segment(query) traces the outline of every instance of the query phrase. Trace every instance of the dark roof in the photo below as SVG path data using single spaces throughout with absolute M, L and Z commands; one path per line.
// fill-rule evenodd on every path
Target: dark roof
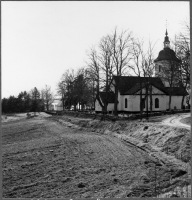
M 174 51 L 172 49 L 168 48 L 164 48 L 164 49 L 160 51 L 158 57 L 153 61 L 155 62 L 163 60 L 173 61 L 180 62 L 180 59 L 177 58 Z
M 144 87 L 146 82 L 147 82 L 163 92 L 168 95 L 171 93 L 171 95 L 175 96 L 179 96 L 188 95 L 188 93 L 184 88 L 180 87 L 164 87 L 164 86 L 161 79 L 158 77 L 147 77 L 129 76 L 113 76 L 113 78 L 118 85 L 117 85 L 121 95 L 129 95 L 134 94 L 140 90 L 140 80 L 141 82 L 141 88 L 143 88 Z M 115 96 L 113 92 L 111 92 L 111 94 L 110 98 L 114 98 L 115 100 Z M 111 100 L 112 103 L 115 101 Z
M 117 84 L 118 90 L 120 91 L 121 95 L 123 94 L 127 94 L 127 93 L 130 89 L 134 91 L 130 91 L 133 92 L 140 88 L 140 80 L 142 84 L 148 82 L 152 84 L 156 87 L 160 88 L 164 88 L 164 86 L 160 78 L 158 77 L 146 77 L 130 76 L 113 76 L 113 78 Z
M 134 94 L 140 90 L 140 83 L 136 83 L 134 86 L 124 93 L 128 95 L 129 94 Z M 141 88 L 144 88 L 145 84 L 143 83 L 142 82 Z
M 99 94 L 103 103 L 105 102 L 106 96 L 107 94 L 107 102 L 110 103 L 114 103 L 115 101 L 115 96 L 114 92 L 108 92 L 108 94 L 105 93 L 107 92 L 99 92 Z
M 129 95 L 134 94 L 140 90 L 140 87 L 141 89 L 145 87 L 145 83 L 142 83 L 141 88 L 139 83 L 136 83 L 135 86 L 134 86 L 125 93 L 127 95 Z M 155 83 L 150 83 L 150 85 L 152 85 L 156 87 L 156 88 L 160 90 L 166 94 L 168 94 L 167 90 L 166 92 L 164 85 L 163 87 L 158 87 L 160 86 L 153 84 Z
M 188 93 L 184 88 L 180 87 L 167 87 L 163 88 L 167 91 L 167 93 L 172 95 L 173 96 L 184 96 L 188 95 Z

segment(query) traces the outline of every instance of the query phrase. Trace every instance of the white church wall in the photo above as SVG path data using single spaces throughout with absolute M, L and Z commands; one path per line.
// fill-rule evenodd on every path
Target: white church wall
M 155 77 L 162 77 L 163 69 L 164 68 L 170 68 L 170 63 L 164 60 L 156 62 L 155 67 Z M 169 83 L 166 81 L 162 79 L 162 81 L 165 87 L 170 87 Z M 159 66 L 161 66 L 161 70 L 159 72 Z
M 153 111 L 165 111 L 167 108 L 167 96 L 165 95 L 153 95 L 153 100 L 152 98 L 153 103 L 152 108 Z M 156 108 L 155 105 L 155 100 L 156 98 L 159 99 L 159 108 Z M 149 105 L 150 107 L 150 103 L 149 101 Z
M 139 109 L 140 101 L 140 96 L 138 95 L 121 95 L 121 111 L 126 111 L 133 112 L 131 111 L 135 112 L 133 111 L 139 111 L 140 107 Z M 125 108 L 125 100 L 127 97 L 127 108 Z
M 112 90 L 115 94 L 115 86 L 114 88 L 115 81 L 113 80 L 112 84 L 110 86 L 111 92 Z
M 170 63 L 170 62 L 165 60 L 161 60 L 161 61 L 156 62 L 155 67 L 155 77 L 166 77 L 162 74 L 166 71 L 163 69 L 169 69 L 171 64 Z M 161 79 L 165 87 L 170 87 L 170 84 L 166 80 L 162 78 L 163 79 Z M 172 85 L 173 83 L 172 87 L 175 87 L 173 86 L 177 87 L 177 81 L 173 81 Z M 159 72 L 159 66 L 161 66 L 161 70 Z
M 100 105 L 98 100 L 96 98 L 95 105 L 95 111 L 100 112 L 102 111 L 102 107 Z M 109 103 L 107 107 L 107 111 L 114 111 L 114 103 Z
M 122 109 L 122 103 L 123 99 L 121 94 L 120 93 L 119 91 L 118 93 L 118 102 L 119 102 L 117 106 L 118 111 L 121 111 Z
M 100 112 L 102 111 L 102 108 L 99 103 L 97 99 L 96 98 L 95 105 L 95 111 Z
M 107 111 L 114 111 L 114 103 L 109 103 L 107 107 Z
M 135 112 L 139 112 L 140 110 L 140 95 L 122 95 L 121 98 L 121 110 L 124 111 Z M 168 109 L 167 108 L 167 104 L 166 106 L 167 100 L 167 96 L 165 95 L 153 95 L 152 98 L 152 102 L 153 102 L 152 106 L 152 110 L 155 111 L 160 111 Z M 155 99 L 158 98 L 159 100 L 159 108 L 155 108 Z M 148 95 L 148 109 L 149 111 L 150 109 L 150 98 Z M 125 98 L 127 98 L 127 108 L 125 108 Z M 147 104 L 145 100 L 145 106 L 144 111 L 146 111 L 147 109 Z M 146 97 L 143 94 L 142 98 Z
M 179 109 L 183 109 L 181 108 L 182 96 L 172 96 L 171 103 L 171 109 L 176 109 L 174 108 Z M 169 96 L 168 98 L 168 103 L 169 101 Z M 185 105 L 185 100 L 184 103 Z

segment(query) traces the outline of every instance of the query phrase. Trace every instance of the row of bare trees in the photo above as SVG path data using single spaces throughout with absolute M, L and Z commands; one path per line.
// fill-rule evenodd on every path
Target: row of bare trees
M 107 110 L 107 94 L 110 89 L 110 84 L 114 84 L 113 86 L 115 90 L 114 114 L 117 115 L 118 94 L 118 90 L 117 86 L 118 82 L 111 82 L 113 74 L 117 76 L 128 75 L 133 74 L 139 77 L 152 77 L 154 70 L 153 58 L 154 60 L 154 44 L 149 41 L 148 45 L 145 45 L 143 39 L 142 41 L 134 38 L 132 32 L 127 30 L 123 31 L 119 34 L 116 28 L 113 33 L 102 38 L 97 48 L 92 48 L 89 53 L 88 69 L 94 77 L 97 87 L 97 95 L 100 89 L 103 89 L 106 93 L 106 100 L 103 105 L 100 101 L 98 95 L 96 97 L 100 103 L 100 105 L 105 113 Z M 143 110 L 144 102 L 139 109 Z M 142 90 L 141 92 L 141 103 L 142 101 Z
M 108 93 L 112 84 L 115 90 L 115 97 L 114 112 L 117 116 L 118 92 L 116 83 L 112 82 L 113 75 L 119 76 L 126 75 L 130 75 L 131 72 L 140 77 L 145 76 L 152 76 L 154 67 L 153 63 L 154 47 L 150 41 L 147 50 L 145 50 L 144 42 L 134 38 L 132 32 L 128 30 L 119 32 L 115 29 L 112 33 L 105 36 L 100 40 L 99 45 L 91 48 L 88 53 L 88 59 L 86 63 L 86 67 L 81 69 L 76 72 L 73 70 L 66 70 L 58 84 L 58 93 L 62 98 L 63 105 L 63 109 L 68 108 L 70 109 L 73 105 L 75 110 L 77 105 L 81 105 L 82 109 L 84 104 L 89 103 L 94 107 L 94 102 L 96 98 L 98 100 L 103 111 L 106 112 L 108 104 L 107 100 L 108 98 Z M 105 96 L 106 102 L 105 100 L 103 105 L 98 95 L 99 95 L 99 91 L 105 91 L 106 97 Z
M 80 69 L 76 72 L 73 70 L 66 70 L 58 84 L 58 94 L 62 97 L 63 105 L 63 109 L 72 107 L 73 106 L 76 111 L 77 105 L 81 105 L 82 110 L 87 103 L 93 107 L 94 107 L 94 102 L 96 98 L 102 108 L 103 112 L 107 112 L 108 100 L 107 102 L 108 96 L 111 86 L 113 86 L 115 94 L 114 113 L 117 116 L 118 95 L 117 82 L 112 82 L 113 75 L 117 76 L 128 75 L 134 75 L 140 77 L 152 77 L 154 74 L 154 62 L 155 44 L 150 41 L 148 42 L 133 37 L 133 33 L 129 30 L 118 32 L 116 27 L 113 32 L 103 37 L 97 46 L 92 47 L 88 52 L 88 59 L 84 68 Z M 180 33 L 175 41 L 176 53 L 178 58 L 182 61 L 178 66 L 172 65 L 173 67 L 168 69 L 172 71 L 171 76 L 164 77 L 170 84 L 169 88 L 173 86 L 172 82 L 173 78 L 177 75 L 180 85 L 187 90 L 190 86 L 190 46 L 188 33 Z M 149 93 L 150 103 L 150 110 L 152 110 L 152 90 L 147 80 L 144 84 L 145 90 L 145 94 L 142 94 L 142 90 L 140 90 L 140 109 L 142 113 L 144 107 L 144 103 Z M 105 101 L 102 103 L 99 97 L 99 91 L 105 91 Z M 175 67 L 179 68 L 179 75 L 175 73 Z M 140 87 L 143 88 L 142 81 L 140 81 Z M 142 97 L 144 95 L 144 102 Z M 170 99 L 170 105 L 171 103 L 171 97 Z

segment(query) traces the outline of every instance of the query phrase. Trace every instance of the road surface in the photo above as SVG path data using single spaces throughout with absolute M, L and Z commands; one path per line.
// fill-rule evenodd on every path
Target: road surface
M 185 128 L 189 130 L 191 129 L 191 126 L 187 124 L 182 123 L 180 120 L 184 118 L 190 117 L 192 115 L 189 113 L 183 113 L 181 114 L 176 114 L 163 120 L 162 123 L 163 124 L 171 126 Z

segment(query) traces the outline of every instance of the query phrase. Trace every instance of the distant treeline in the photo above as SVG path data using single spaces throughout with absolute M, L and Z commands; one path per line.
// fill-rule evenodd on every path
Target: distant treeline
M 3 98 L 2 101 L 2 113 L 28 112 L 34 112 L 43 111 L 44 109 L 44 100 L 45 99 L 41 98 L 40 93 L 37 89 L 36 87 L 29 92 L 23 91 L 25 92 L 20 92 L 18 96 L 16 97 L 14 96 L 10 96 L 9 98 Z

